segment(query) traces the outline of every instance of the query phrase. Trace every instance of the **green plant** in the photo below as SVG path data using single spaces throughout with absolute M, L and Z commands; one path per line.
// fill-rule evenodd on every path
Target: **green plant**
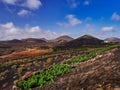
M 78 62 L 82 62 L 92 58 L 99 54 L 100 54 L 108 50 L 119 47 L 119 45 L 114 45 L 110 46 L 106 46 L 99 49 L 100 48 L 96 49 L 96 48 L 92 50 L 87 54 L 79 56 L 76 57 L 71 59 L 66 62 L 68 64 L 72 64 Z
M 88 54 L 87 54 L 79 56 L 67 61 L 66 63 L 68 64 L 72 64 L 78 62 L 82 62 L 89 59 L 93 58 L 95 55 L 94 53 L 90 53 Z
M 72 66 L 66 65 L 62 65 L 58 64 L 56 65 L 55 65 L 48 69 L 40 71 L 40 73 L 36 75 L 34 75 L 26 80 L 21 80 L 17 82 L 17 86 L 18 86 L 23 89 L 34 88 L 32 87 L 40 86 L 41 87 L 46 84 L 50 82 L 50 81 L 53 82 L 54 82 L 54 80 L 57 76 L 62 75 L 65 73 L 70 71 L 71 67 Z

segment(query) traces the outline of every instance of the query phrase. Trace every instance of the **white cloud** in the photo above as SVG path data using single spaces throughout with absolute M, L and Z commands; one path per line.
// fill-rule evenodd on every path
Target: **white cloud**
M 88 1 L 84 1 L 84 3 L 83 4 L 87 6 L 88 5 L 90 5 L 90 2 Z
M 31 27 L 29 31 L 29 33 L 36 33 L 41 31 L 41 30 L 39 26 L 34 26 L 36 27 Z
M 67 0 L 67 2 L 71 9 L 72 8 L 77 8 L 79 4 L 79 1 L 77 0 Z
M 82 5 L 87 6 L 91 4 L 90 0 L 82 0 L 84 1 L 80 0 L 82 1 L 78 0 L 67 0 L 67 2 L 69 6 L 69 7 L 74 9 L 78 7 L 80 5 Z
M 37 9 L 42 5 L 41 1 L 39 0 L 3 0 L 1 1 L 7 4 L 14 5 L 16 5 L 20 7 L 26 7 L 32 10 Z
M 19 27 L 14 25 L 14 23 L 10 22 L 9 22 L 5 24 L 0 24 L 0 40 L 8 40 L 15 39 L 30 38 L 43 38 L 52 39 L 62 35 L 62 33 L 59 33 L 53 32 L 50 30 L 44 30 L 39 27 L 40 26 L 36 26 L 30 27 L 32 26 L 27 25 L 22 28 Z
M 109 27 L 102 27 L 101 31 L 102 30 L 104 32 L 108 32 L 115 31 L 117 29 L 115 27 L 111 26 Z
M 23 9 L 21 10 L 17 13 L 19 16 L 24 16 L 30 13 L 30 11 Z
M 25 16 L 26 15 L 31 13 L 29 12 L 33 12 L 31 11 L 38 9 L 42 6 L 41 0 L 1 0 L 1 2 L 5 4 L 6 8 L 6 11 L 7 9 L 10 13 L 13 12 L 17 12 L 17 15 L 21 16 Z M 22 10 L 19 9 L 19 11 L 17 11 L 18 9 L 14 10 L 16 9 L 12 9 L 8 7 L 8 5 L 20 7 L 18 8 L 21 8 Z M 30 10 L 25 10 L 28 9 Z
M 14 27 L 13 23 L 12 22 L 8 22 L 10 23 L 2 24 L 0 26 L 3 28 L 8 29 Z
M 60 25 L 58 26 L 68 27 L 77 26 L 75 25 L 82 24 L 82 21 L 75 17 L 74 15 L 70 14 L 71 15 L 67 15 L 65 18 L 69 21 L 67 22 L 60 23 L 62 22 L 56 24 Z
M 4 1 L 4 3 L 13 5 L 18 1 L 16 0 L 2 0 L 3 3 Z
M 118 21 L 120 21 L 120 15 L 119 15 L 115 12 L 114 12 L 111 18 L 111 20 Z
M 42 7 L 42 4 L 40 0 L 25 0 L 27 1 L 23 3 L 23 6 L 28 8 L 31 9 L 38 9 L 41 5 Z

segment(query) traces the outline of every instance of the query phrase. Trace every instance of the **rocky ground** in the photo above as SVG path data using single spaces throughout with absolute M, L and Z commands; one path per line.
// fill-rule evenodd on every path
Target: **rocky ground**
M 41 88 L 40 87 L 29 89 L 30 90 L 120 90 L 120 48 L 116 48 L 106 52 L 101 55 L 99 55 L 92 59 L 84 62 L 74 64 L 72 70 L 68 73 L 62 76 L 59 76 L 54 83 L 52 83 Z M 12 87 L 13 88 L 8 90 L 21 90 L 21 89 L 15 87 L 17 86 L 12 86 Z M 9 89 L 7 87 L 7 90 Z
M 50 83 L 52 84 L 47 85 L 40 89 L 41 88 L 36 88 L 31 90 L 120 90 L 120 48 L 116 48 L 118 49 L 115 49 L 108 51 L 101 55 L 99 55 L 93 59 L 85 62 L 74 64 L 73 67 L 72 71 L 62 76 L 58 77 L 55 83 Z

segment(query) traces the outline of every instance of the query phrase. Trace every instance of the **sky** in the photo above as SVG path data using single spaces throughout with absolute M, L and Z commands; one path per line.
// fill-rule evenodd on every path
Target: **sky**
M 0 0 L 0 40 L 22 39 L 25 38 L 40 38 L 53 39 L 60 36 L 64 35 L 68 35 L 74 38 L 80 37 L 81 36 L 85 34 L 89 34 L 101 39 L 104 39 L 108 37 L 119 37 L 120 39 L 120 0 Z

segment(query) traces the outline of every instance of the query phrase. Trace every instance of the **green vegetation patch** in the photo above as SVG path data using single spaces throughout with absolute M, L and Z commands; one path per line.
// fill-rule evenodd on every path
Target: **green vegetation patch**
M 108 50 L 119 47 L 120 45 L 113 45 L 111 46 L 107 46 L 103 47 L 100 49 L 96 49 L 93 51 L 87 54 L 76 57 L 71 59 L 66 62 L 67 64 L 71 64 L 79 62 L 83 62 L 87 60 L 91 59 L 97 55 L 102 53 Z
M 71 70 L 71 66 L 67 65 L 63 64 L 65 65 L 60 64 L 62 65 L 59 64 L 55 65 L 50 68 L 49 69 L 40 71 L 40 73 L 36 75 L 34 75 L 31 77 L 25 80 L 21 80 L 17 82 L 17 86 L 21 88 L 27 90 L 25 89 L 37 87 L 38 86 L 42 87 L 44 85 L 48 84 L 50 82 L 54 82 L 54 79 L 58 76 L 62 75 L 70 71 Z
M 88 54 L 87 54 L 79 56 L 67 61 L 67 64 L 71 64 L 79 62 L 83 62 L 94 57 L 95 55 L 95 53 L 90 53 Z

